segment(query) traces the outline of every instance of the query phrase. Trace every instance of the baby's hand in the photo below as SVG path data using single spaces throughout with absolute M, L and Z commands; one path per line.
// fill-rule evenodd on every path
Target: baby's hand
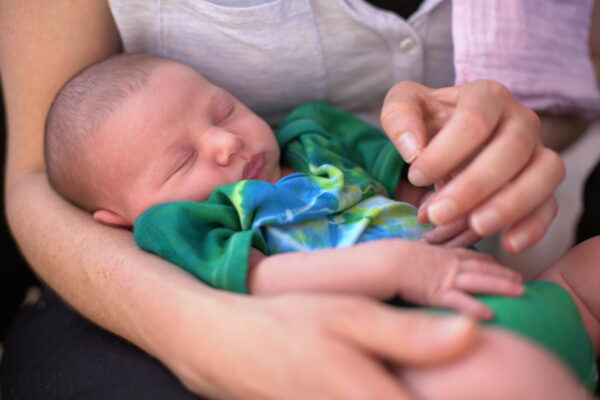
M 450 248 L 414 243 L 413 253 L 409 264 L 413 264 L 410 270 L 398 277 L 399 285 L 399 295 L 405 300 L 426 306 L 446 308 L 467 314 L 478 319 L 489 319 L 493 317 L 492 311 L 477 299 L 473 298 L 470 294 L 491 294 L 509 296 L 519 296 L 523 294 L 522 278 L 517 272 L 496 264 L 491 256 L 460 248 Z
M 427 242 L 433 244 L 438 244 L 447 247 L 466 247 L 475 243 L 481 239 L 470 227 L 468 223 L 468 217 L 466 215 L 447 224 L 437 226 L 423 235 L 422 239 Z M 435 191 L 428 192 L 422 199 L 418 206 L 418 221 L 421 223 L 431 223 L 427 215 L 429 204 L 435 192 L 440 190 L 447 182 L 441 181 L 435 184 Z
M 482 239 L 468 226 L 468 216 L 464 216 L 450 223 L 436 227 L 423 235 L 423 240 L 429 243 L 441 245 L 447 247 L 466 247 Z M 427 213 L 427 208 L 435 191 L 428 191 L 422 188 L 415 187 L 406 180 L 400 180 L 397 186 L 395 196 L 395 200 L 409 203 L 419 208 L 418 215 L 418 219 L 420 223 L 430 223 Z M 444 181 L 435 184 L 436 191 L 445 185 Z

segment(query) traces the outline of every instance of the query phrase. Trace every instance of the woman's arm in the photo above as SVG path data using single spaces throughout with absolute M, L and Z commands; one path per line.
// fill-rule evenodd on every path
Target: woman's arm
M 43 148 L 43 128 L 45 116 L 56 92 L 70 77 L 87 65 L 119 51 L 119 37 L 106 2 L 96 1 L 77 5 L 68 1 L 52 2 L 2 2 L 0 13 L 2 32 L 0 36 L 0 64 L 8 118 L 8 136 L 6 178 L 6 211 L 11 229 L 23 253 L 38 275 L 51 286 L 67 301 L 87 317 L 156 355 L 168 349 L 158 347 L 155 332 L 162 317 L 152 315 L 185 295 L 181 292 L 199 292 L 207 290 L 161 260 L 145 255 L 134 247 L 130 234 L 101 226 L 84 213 L 62 200 L 48 185 L 44 171 Z M 154 291 L 166 303 L 158 308 L 150 303 L 149 296 Z
M 292 394 L 298 398 L 363 399 L 410 399 L 397 380 L 381 367 L 379 359 L 384 358 L 402 362 L 429 362 L 454 356 L 467 348 L 474 338 L 475 325 L 463 319 L 438 320 L 428 316 L 392 311 L 369 300 L 338 296 L 286 296 L 265 300 L 214 291 L 172 265 L 136 248 L 130 233 L 95 224 L 90 216 L 66 203 L 50 189 L 45 175 L 42 143 L 44 119 L 56 91 L 78 70 L 119 50 L 118 35 L 106 1 L 33 1 L 0 1 L 0 66 L 9 122 L 6 188 L 6 210 L 11 229 L 23 253 L 38 275 L 86 317 L 139 346 L 162 361 L 192 390 L 219 399 L 289 398 Z

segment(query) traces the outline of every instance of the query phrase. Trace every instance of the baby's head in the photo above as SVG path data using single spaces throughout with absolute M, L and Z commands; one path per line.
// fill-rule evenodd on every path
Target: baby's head
M 93 214 L 95 219 L 107 224 L 131 227 L 139 215 L 152 206 L 164 202 L 184 200 L 203 201 L 218 186 L 246 179 L 275 181 L 280 177 L 278 145 L 270 127 L 229 93 L 209 82 L 192 68 L 173 60 L 142 54 L 126 54 L 112 57 L 82 71 L 65 85 L 58 94 L 48 114 L 45 136 L 45 156 L 50 183 L 63 197 Z

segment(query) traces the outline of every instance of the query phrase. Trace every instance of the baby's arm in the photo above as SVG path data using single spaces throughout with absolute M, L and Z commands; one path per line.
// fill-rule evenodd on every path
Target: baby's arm
M 515 272 L 495 264 L 491 258 L 485 255 L 464 249 L 451 249 L 398 239 L 388 239 L 368 242 L 345 248 L 323 250 L 312 252 L 283 253 L 267 257 L 255 250 L 251 253 L 248 287 L 250 294 L 274 294 L 296 291 L 312 291 L 360 294 L 386 301 L 397 296 L 416 304 L 454 309 L 481 319 L 491 318 L 492 314 L 490 310 L 467 293 L 483 293 L 516 296 L 522 293 L 520 276 Z

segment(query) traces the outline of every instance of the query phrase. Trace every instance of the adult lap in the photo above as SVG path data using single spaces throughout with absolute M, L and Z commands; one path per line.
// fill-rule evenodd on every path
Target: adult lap
M 120 399 L 173 399 L 178 400 L 199 399 L 184 388 L 178 380 L 158 361 L 124 340 L 98 327 L 80 316 L 66 305 L 50 289 L 45 289 L 40 299 L 17 315 L 12 328 L 5 339 L 5 349 L 0 370 L 2 382 L 2 398 L 7 400 L 16 399 Z

